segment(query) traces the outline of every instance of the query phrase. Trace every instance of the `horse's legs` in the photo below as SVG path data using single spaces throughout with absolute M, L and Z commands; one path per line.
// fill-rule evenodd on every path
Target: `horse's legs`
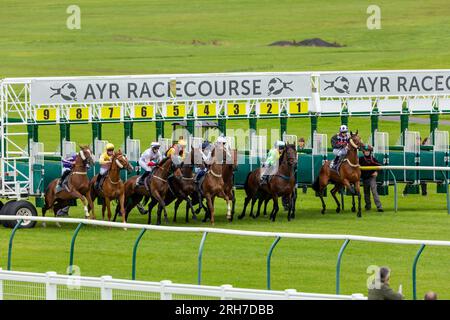
M 162 207 L 159 203 L 158 205 L 157 214 L 157 223 L 155 224 L 160 225 L 161 225 L 161 217 Z
M 84 206 L 85 217 L 88 218 L 89 218 L 89 205 L 88 201 L 85 196 L 84 196 L 79 192 L 77 190 L 73 190 L 69 193 L 72 197 L 80 199 Z
M 125 192 L 122 192 L 119 198 L 119 202 L 118 207 L 120 204 L 120 209 L 122 217 L 123 223 L 126 223 L 126 219 L 125 202 Z
M 254 206 L 258 198 L 255 195 L 252 199 L 250 212 L 249 216 L 253 218 L 255 218 L 254 213 L 253 215 Z
M 88 208 L 91 214 L 91 219 L 95 220 L 96 219 L 94 211 L 94 203 L 91 197 L 91 193 L 89 192 L 86 193 L 86 197 L 88 204 Z
M 188 196 L 186 201 L 187 201 L 186 209 L 186 213 L 188 216 L 188 212 L 190 209 L 192 216 L 192 218 L 195 222 L 197 219 L 197 218 L 195 214 L 194 208 L 193 207 L 191 198 Z
M 105 201 L 103 198 L 102 207 L 102 220 L 106 219 L 105 218 L 105 214 L 106 206 Z
M 245 215 L 246 210 L 247 206 L 251 199 L 251 197 L 250 196 L 246 196 L 245 200 L 244 201 L 244 205 L 242 213 L 238 216 L 238 219 L 242 219 Z
M 150 226 L 151 222 L 151 214 L 154 207 L 158 202 L 154 199 L 152 198 L 151 202 L 148 205 L 148 223 Z
M 105 196 L 104 199 L 105 202 L 105 206 L 107 210 L 108 217 L 108 221 L 111 221 L 111 202 L 109 198 Z
M 178 209 L 180 205 L 183 200 L 182 198 L 177 198 L 177 199 L 174 206 L 174 213 L 173 222 L 176 222 L 176 218 Z M 188 217 L 185 218 L 188 220 Z M 188 222 L 187 220 L 186 222 Z
M 158 190 L 155 190 L 153 195 L 156 200 L 157 200 L 159 205 L 161 208 L 162 209 L 158 208 L 159 216 L 158 218 L 160 223 L 160 218 L 161 210 L 164 210 L 164 215 L 165 223 L 167 224 L 169 223 L 167 215 L 167 211 L 165 207 L 165 203 L 163 198 L 160 194 Z
M 207 202 L 208 211 L 210 216 L 211 225 L 214 225 L 214 213 L 215 215 L 214 208 L 214 197 L 212 197 L 208 196 L 207 198 L 206 196 Z
M 262 205 L 265 200 L 262 196 L 258 198 L 258 203 L 256 216 L 255 214 L 254 218 L 256 218 L 260 216 L 260 212 L 261 208 Z
M 231 201 L 229 197 L 226 192 L 222 192 L 221 196 L 224 198 L 227 204 L 227 218 L 228 222 L 231 222 L 232 220 L 232 208 Z
M 231 194 L 232 204 L 231 219 L 232 221 L 235 213 L 235 211 L 236 198 L 235 195 L 235 189 L 233 188 L 232 187 L 231 192 L 230 196 Z
M 339 189 L 338 185 L 335 185 L 331 191 L 331 193 L 337 205 L 336 211 L 338 214 L 341 210 L 340 202 L 339 201 L 336 196 L 336 192 L 338 192 L 340 188 Z
M 291 218 L 294 219 L 295 217 L 296 202 L 297 196 L 297 188 L 295 188 L 293 192 L 293 194 L 291 202 L 292 209 L 291 212 Z
M 355 198 L 355 194 L 352 194 L 352 206 L 351 210 L 352 212 L 356 212 Z
M 271 198 L 270 197 L 266 197 L 268 198 L 265 198 L 264 203 L 264 216 L 267 216 L 267 206 Z
M 278 196 L 276 195 L 272 195 L 273 202 L 274 202 L 272 211 L 270 215 L 270 219 L 274 222 L 276 218 L 276 215 L 279 209 L 278 200 Z

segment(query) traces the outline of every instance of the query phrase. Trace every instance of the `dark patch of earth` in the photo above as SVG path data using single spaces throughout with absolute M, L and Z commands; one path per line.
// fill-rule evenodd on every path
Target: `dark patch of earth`
M 326 41 L 319 38 L 314 38 L 312 39 L 306 39 L 298 42 L 294 40 L 292 41 L 277 41 L 270 44 L 268 45 L 271 46 L 283 46 L 281 47 L 288 46 L 304 46 L 325 47 L 343 47 L 344 45 L 339 44 L 335 42 L 331 43 Z

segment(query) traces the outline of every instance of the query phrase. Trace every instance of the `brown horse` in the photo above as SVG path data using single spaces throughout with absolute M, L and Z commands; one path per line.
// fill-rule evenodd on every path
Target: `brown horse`
M 145 196 L 144 205 L 151 197 L 153 201 L 149 204 L 148 213 L 148 224 L 151 224 L 151 209 L 160 201 L 153 197 L 153 194 L 165 197 L 169 190 L 171 189 L 168 185 L 168 180 L 169 176 L 180 177 L 181 173 L 179 168 L 182 164 L 178 162 L 178 157 L 169 157 L 162 160 L 155 168 L 152 174 L 148 176 L 144 182 L 144 185 L 140 185 L 136 186 L 136 182 L 139 176 L 132 177 L 125 182 L 125 196 L 127 200 L 126 209 L 126 218 L 131 210 L 139 204 Z M 118 212 L 117 209 L 113 220 L 115 220 Z M 165 217 L 167 220 L 167 214 L 165 211 Z M 159 225 L 160 223 L 160 215 L 159 217 Z
M 244 187 L 246 193 L 246 197 L 244 201 L 244 207 L 241 215 L 237 218 L 242 219 L 245 215 L 247 205 L 251 202 L 251 209 L 250 216 L 253 218 L 259 217 L 261 204 L 264 202 L 265 206 L 264 213 L 266 210 L 267 204 L 269 200 L 273 200 L 274 202 L 273 208 L 269 218 L 273 221 L 275 221 L 277 212 L 279 211 L 278 201 L 278 197 L 286 197 L 288 204 L 288 220 L 295 217 L 295 205 L 294 203 L 295 199 L 294 195 L 295 185 L 295 167 L 297 164 L 297 154 L 295 149 L 295 145 L 288 144 L 283 151 L 282 155 L 280 156 L 278 169 L 276 173 L 270 176 L 268 182 L 264 184 L 261 184 L 261 168 L 258 168 L 248 174 Z M 254 205 L 259 198 L 257 215 L 253 215 L 253 211 Z
M 55 216 L 56 216 L 58 209 L 63 208 L 69 205 L 69 201 L 75 199 L 80 199 L 84 206 L 85 216 L 90 217 L 89 212 L 89 208 L 92 208 L 92 202 L 89 191 L 89 179 L 87 175 L 88 165 L 92 166 L 94 162 L 92 153 L 88 146 L 80 146 L 80 150 L 75 159 L 75 164 L 70 174 L 67 179 L 67 189 L 63 188 L 60 192 L 56 193 L 56 187 L 60 179 L 58 178 L 51 181 L 46 190 L 45 195 L 45 203 L 42 209 L 42 215 L 45 216 L 47 210 L 53 209 Z M 92 212 L 92 218 L 96 218 L 92 210 Z
M 348 151 L 346 158 L 342 162 L 338 172 L 330 168 L 330 162 L 326 160 L 321 168 L 318 176 L 313 184 L 312 188 L 318 193 L 322 203 L 322 209 L 321 213 L 324 214 L 326 209 L 325 203 L 323 199 L 323 193 L 325 188 L 330 182 L 334 184 L 334 186 L 331 193 L 337 205 L 336 211 L 338 214 L 341 210 L 341 206 L 339 201 L 336 196 L 336 193 L 340 191 L 344 186 L 349 190 L 353 197 L 352 213 L 356 211 L 354 200 L 355 194 L 358 198 L 358 208 L 357 217 L 361 217 L 361 205 L 360 182 L 361 172 L 359 163 L 358 152 L 359 149 L 364 146 L 361 139 L 358 135 L 358 131 L 355 133 L 350 132 L 350 143 L 347 145 Z
M 124 184 L 120 177 L 120 171 L 123 169 L 127 169 L 130 173 L 133 169 L 125 155 L 120 151 L 115 152 L 111 160 L 111 166 L 99 191 L 95 187 L 96 182 L 99 177 L 99 174 L 93 177 L 90 182 L 90 193 L 93 202 L 98 197 L 103 199 L 102 206 L 102 220 L 104 218 L 106 208 L 108 212 L 108 221 L 111 221 L 111 200 L 118 200 L 122 217 L 124 224 L 126 221 L 125 210 L 124 206 L 125 200 L 125 193 Z
M 225 153 L 223 147 L 217 146 L 213 150 L 211 156 L 207 164 L 208 170 L 200 187 L 202 197 L 206 199 L 207 205 L 207 212 L 203 221 L 206 221 L 209 216 L 212 226 L 215 222 L 215 218 L 214 201 L 216 196 L 224 199 L 227 203 L 227 218 L 230 223 L 233 219 L 231 209 L 231 201 L 226 189 L 226 187 L 223 178 L 223 167 L 225 166 L 223 156 Z

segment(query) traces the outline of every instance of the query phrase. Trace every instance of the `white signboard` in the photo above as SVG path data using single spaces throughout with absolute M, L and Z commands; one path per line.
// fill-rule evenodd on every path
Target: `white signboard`
M 31 105 L 52 104 L 68 104 L 122 102 L 138 102 L 169 101 L 175 98 L 180 101 L 193 100 L 214 100 L 218 99 L 225 100 L 272 98 L 288 98 L 307 97 L 311 96 L 310 74 L 268 74 L 250 74 L 226 74 L 172 75 L 141 77 L 106 77 L 55 79 L 36 79 L 31 82 Z
M 326 97 L 379 96 L 396 96 L 419 95 L 450 94 L 450 71 L 430 71 L 402 71 L 366 72 L 362 73 L 360 72 L 324 73 L 320 74 L 320 97 Z

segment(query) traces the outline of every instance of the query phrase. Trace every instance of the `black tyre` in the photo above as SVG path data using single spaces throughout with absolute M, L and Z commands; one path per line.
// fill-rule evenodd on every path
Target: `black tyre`
M 36 216 L 38 215 L 35 207 L 30 202 L 22 200 L 17 201 L 11 201 L 5 204 L 0 212 L 4 215 L 29 216 Z M 36 225 L 36 221 L 23 221 L 20 228 L 32 228 Z M 9 221 L 3 221 L 3 225 L 8 228 L 14 228 L 17 223 L 16 219 Z

